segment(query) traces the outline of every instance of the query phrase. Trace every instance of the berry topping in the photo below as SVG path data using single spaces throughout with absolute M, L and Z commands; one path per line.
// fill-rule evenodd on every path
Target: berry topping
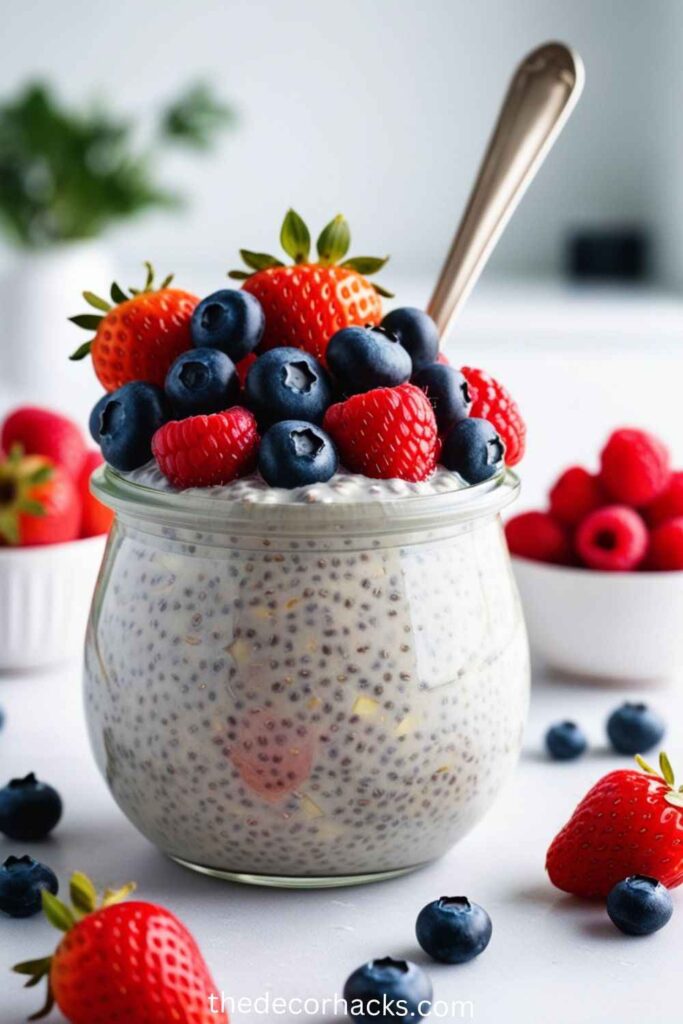
M 676 571 L 683 570 L 683 515 L 663 523 L 655 528 L 650 535 L 650 542 L 646 568 L 664 571 Z
M 440 435 L 447 432 L 455 423 L 468 417 L 472 404 L 468 382 L 462 374 L 451 366 L 439 363 L 431 363 L 413 375 L 413 383 L 424 391 L 433 406 Z
M 94 471 L 104 462 L 99 452 L 91 451 L 86 454 L 78 485 L 81 502 L 81 516 L 80 537 L 90 537 L 108 533 L 113 522 L 114 514 L 112 510 L 101 503 L 90 491 L 90 479 Z
M 412 372 L 412 362 L 407 352 L 390 333 L 379 327 L 347 327 L 336 333 L 329 341 L 326 353 L 327 365 L 344 394 L 351 395 L 371 390 L 375 388 L 397 386 L 409 380 Z
M 248 410 L 238 406 L 229 410 L 167 423 L 156 432 L 152 440 L 152 450 L 161 471 L 173 486 L 180 488 L 212 486 L 224 484 L 251 471 L 255 467 L 259 438 L 255 418 Z
M 657 498 L 643 509 L 643 515 L 649 526 L 653 528 L 671 519 L 683 517 L 683 471 L 673 472 L 668 488 Z
M 642 561 L 646 553 L 648 545 L 647 530 L 641 517 L 633 510 L 624 506 L 612 505 L 597 510 L 584 519 L 578 527 L 575 540 L 576 550 L 583 562 L 590 568 L 603 571 L 627 571 L 635 569 Z
M 601 454 L 600 484 L 614 501 L 637 508 L 647 505 L 665 492 L 671 480 L 669 452 L 665 445 L 654 436 L 644 431 L 635 429 L 619 429 L 611 435 Z
M 571 549 L 568 534 L 564 527 L 546 512 L 536 511 L 529 511 L 513 517 L 506 523 L 505 532 L 509 550 L 513 555 L 536 561 L 559 564 L 569 564 L 571 557 Z
M 217 348 L 196 348 L 183 353 L 171 366 L 165 382 L 165 392 L 174 415 L 180 418 L 222 411 L 234 404 L 239 394 L 240 386 L 234 363 L 224 352 Z
M 576 466 L 565 470 L 557 480 L 551 490 L 549 496 L 550 512 L 557 521 L 569 527 L 574 527 L 588 515 L 606 503 L 605 497 L 597 477 L 581 467 Z
M 64 543 L 78 538 L 81 516 L 81 507 L 75 482 L 67 472 L 42 456 L 23 456 L 20 446 L 15 446 L 6 458 L 0 457 L 0 543 L 24 546 Z
M 526 433 L 526 426 L 517 405 L 505 388 L 486 372 L 470 367 L 463 367 L 462 372 L 468 382 L 472 399 L 471 416 L 488 420 L 500 435 L 505 445 L 505 456 L 507 465 L 512 467 L 519 463 L 525 453 Z
M 471 902 L 465 897 L 443 897 L 427 905 L 421 910 L 416 923 L 416 935 L 421 948 L 436 961 L 451 964 L 468 962 L 484 951 L 488 945 L 492 934 L 492 924 L 488 913 L 479 905 Z
M 409 961 L 383 957 L 362 965 L 351 974 L 344 985 L 343 993 L 349 1018 L 362 1024 L 387 1024 L 391 1021 L 400 1020 L 415 1024 L 430 1012 L 433 992 L 429 977 L 423 969 Z
M 155 432 L 164 424 L 168 417 L 167 402 L 163 391 L 156 385 L 139 381 L 134 381 L 123 386 L 98 401 L 91 415 L 90 430 L 98 440 L 104 457 L 109 464 L 120 471 L 131 471 L 145 464 L 152 457 L 151 444 Z
M 655 878 L 642 875 L 632 875 L 617 883 L 608 893 L 606 907 L 608 915 L 617 928 L 625 934 L 639 936 L 652 934 L 665 926 L 673 915 L 673 901 L 668 889 Z
M 269 803 L 277 803 L 289 794 L 297 791 L 310 775 L 313 764 L 317 738 L 308 726 L 289 717 L 282 717 L 265 708 L 258 708 L 245 713 L 239 724 L 235 741 L 225 747 L 224 752 L 239 772 L 243 782 L 250 790 Z
M 269 428 L 262 439 L 259 451 L 259 471 L 268 484 L 275 487 L 292 488 L 329 480 L 337 470 L 337 455 L 332 441 L 324 431 L 311 423 L 299 420 L 283 420 Z
M 62 801 L 57 791 L 47 784 L 38 781 L 33 772 L 24 777 L 13 779 L 0 791 L 0 831 L 11 839 L 22 841 L 34 841 L 44 839 L 54 828 L 61 818 L 62 810 Z
M 50 868 L 27 855 L 19 857 L 10 855 L 0 867 L 0 911 L 14 918 L 23 918 L 35 915 L 42 910 L 42 892 L 46 890 L 54 895 L 58 892 L 58 879 Z
M 256 361 L 258 357 L 256 353 L 250 353 L 238 362 L 235 367 L 242 389 L 246 386 L 246 381 L 249 371 Z
M 86 446 L 80 429 L 73 421 L 55 412 L 41 408 L 28 406 L 20 408 L 9 414 L 4 422 L 0 438 L 0 449 L 7 453 L 19 444 L 26 455 L 39 455 L 44 456 L 63 469 L 75 480 L 79 477 L 86 452 Z
M 502 469 L 505 448 L 502 439 L 490 422 L 483 419 L 469 418 L 457 422 L 445 436 L 441 456 L 441 462 L 446 468 L 459 474 L 466 483 L 473 484 L 482 482 L 492 477 Z
M 382 327 L 393 335 L 409 353 L 415 373 L 438 359 L 439 339 L 436 324 L 428 314 L 421 310 L 413 307 L 402 307 L 394 310 L 387 314 L 382 321 Z
M 322 424 L 334 442 L 344 465 L 351 471 L 375 478 L 418 481 L 427 479 L 435 469 L 438 437 L 433 409 L 422 391 L 410 383 L 394 388 L 379 388 L 350 398 L 329 408 Z
M 254 296 L 243 290 L 231 289 L 223 289 L 211 294 L 198 304 L 192 316 L 190 328 L 193 346 L 200 348 L 212 348 L 223 351 L 235 364 L 249 355 L 257 346 L 261 340 L 265 327 L 265 316 L 262 306 Z
M 574 760 L 584 753 L 587 747 L 587 741 L 583 732 L 574 721 L 564 721 L 550 727 L 545 736 L 545 742 L 547 750 L 551 758 L 561 761 Z
M 325 413 L 332 400 L 332 388 L 327 374 L 318 360 L 306 352 L 294 347 L 280 347 L 264 353 L 254 364 L 248 372 L 245 388 L 245 395 L 247 403 L 257 416 L 261 424 L 266 425 L 285 419 L 301 419 L 313 423 L 321 423 Z
M 645 753 L 659 744 L 665 733 L 665 724 L 659 715 L 643 703 L 632 703 L 626 702 L 609 715 L 606 726 L 608 737 L 613 748 L 619 753 L 633 756 L 640 753 Z

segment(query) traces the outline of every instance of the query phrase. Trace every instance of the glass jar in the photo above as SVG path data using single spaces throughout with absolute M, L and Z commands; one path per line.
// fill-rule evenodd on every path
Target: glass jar
M 220 500 L 206 493 L 172 494 L 133 484 L 106 467 L 94 476 L 94 494 L 117 513 L 94 599 L 86 646 L 85 697 L 89 733 L 97 762 L 117 803 L 133 824 L 165 853 L 188 867 L 237 880 L 300 887 L 347 884 L 400 874 L 441 855 L 471 828 L 488 808 L 517 760 L 528 702 L 529 676 L 527 638 L 498 513 L 517 493 L 518 481 L 509 473 L 461 491 L 354 504 L 247 504 Z

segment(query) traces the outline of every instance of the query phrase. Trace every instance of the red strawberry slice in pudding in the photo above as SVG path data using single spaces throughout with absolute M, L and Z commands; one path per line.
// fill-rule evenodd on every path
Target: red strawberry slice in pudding
M 297 790 L 310 775 L 317 741 L 307 726 L 290 718 L 281 716 L 263 707 L 247 713 L 239 725 L 237 739 L 229 751 L 229 757 L 247 787 L 268 802 L 275 803 L 287 795 Z

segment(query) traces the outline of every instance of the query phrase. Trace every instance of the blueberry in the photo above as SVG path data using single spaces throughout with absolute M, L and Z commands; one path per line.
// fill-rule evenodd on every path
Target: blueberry
M 91 415 L 90 429 L 100 445 L 105 460 L 116 469 L 123 471 L 131 471 L 143 465 L 152 458 L 151 443 L 153 435 L 168 419 L 167 405 L 164 393 L 158 386 L 149 383 L 136 381 L 128 383 L 106 396 L 97 403 Z
M 659 715 L 643 703 L 630 703 L 626 702 L 609 716 L 607 723 L 607 734 L 614 749 L 620 753 L 630 755 L 646 752 L 656 746 L 664 738 L 665 726 Z
M 444 963 L 465 963 L 479 955 L 488 946 L 492 932 L 492 925 L 488 914 L 480 905 L 471 902 L 465 897 L 442 897 L 424 907 L 418 916 L 416 924 L 416 935 L 420 945 L 426 953 L 434 959 Z
M 209 347 L 221 350 L 236 363 L 255 349 L 261 340 L 265 327 L 265 314 L 259 301 L 247 291 L 233 289 L 223 289 L 213 293 L 199 303 L 192 316 L 190 328 L 193 345 L 200 348 Z
M 403 307 L 392 311 L 383 318 L 381 326 L 391 333 L 407 351 L 411 358 L 414 372 L 436 361 L 439 348 L 439 338 L 436 325 L 430 316 L 420 309 L 409 307 Z
M 648 935 L 664 927 L 671 918 L 673 911 L 672 898 L 667 888 L 654 878 L 641 875 L 632 875 L 619 882 L 612 888 L 607 897 L 607 912 L 614 924 L 623 932 L 630 935 Z
M 456 423 L 447 434 L 444 440 L 441 456 L 441 463 L 448 469 L 457 472 L 469 485 L 485 481 L 500 471 L 503 465 L 504 444 L 492 425 L 486 420 L 475 418 L 467 418 Z
M 550 756 L 554 759 L 563 761 L 575 759 L 585 752 L 587 745 L 586 737 L 577 724 L 572 721 L 565 721 L 554 725 L 548 729 L 545 738 L 546 747 Z
M 365 1024 L 396 1024 L 396 1021 L 417 1022 L 430 1012 L 432 999 L 432 986 L 429 978 L 424 970 L 412 962 L 385 957 L 368 962 L 354 971 L 346 981 L 343 992 L 348 1014 L 352 1020 Z
M 329 480 L 336 473 L 338 462 L 336 450 L 329 436 L 319 427 L 302 420 L 283 420 L 270 427 L 262 438 L 259 453 L 259 469 L 266 482 L 272 487 L 292 488 Z
M 319 424 L 333 399 L 332 388 L 327 373 L 319 362 L 309 353 L 293 347 L 277 347 L 263 354 L 250 368 L 247 376 L 245 390 L 247 403 L 257 416 L 261 424 L 270 424 L 283 420 L 296 419 Z
M 342 391 L 348 395 L 365 392 L 380 387 L 395 387 L 409 380 L 413 370 L 411 359 L 405 348 L 400 345 L 397 339 L 382 328 L 354 326 L 342 329 L 332 336 L 325 351 L 328 368 Z
M 58 891 L 58 879 L 50 868 L 25 855 L 18 857 L 10 855 L 0 867 L 0 910 L 11 917 L 22 918 L 33 916 L 41 910 L 42 904 L 41 894 L 44 889 L 56 895 Z
M 425 392 L 434 409 L 439 432 L 444 433 L 457 422 L 468 417 L 472 404 L 472 399 L 466 377 L 453 367 L 433 362 L 413 375 L 413 383 Z
M 221 350 L 214 348 L 194 348 L 180 355 L 171 366 L 165 380 L 165 391 L 175 417 L 181 418 L 223 411 L 235 403 L 240 391 L 240 385 L 233 361 Z
M 44 839 L 58 822 L 62 813 L 62 800 L 54 788 L 37 780 L 33 772 L 23 778 L 12 779 L 4 788 L 0 789 L 0 831 L 11 839 L 23 841 L 32 841 Z

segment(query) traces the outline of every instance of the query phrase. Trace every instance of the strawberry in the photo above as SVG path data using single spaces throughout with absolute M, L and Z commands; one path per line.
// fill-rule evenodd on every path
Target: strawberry
M 220 1009 L 220 997 L 195 940 L 181 921 L 165 908 L 141 901 L 123 902 L 135 887 L 131 884 L 115 891 L 107 890 L 101 900 L 88 877 L 76 871 L 71 877 L 70 892 L 73 906 L 69 907 L 47 890 L 42 893 L 43 910 L 50 923 L 65 933 L 52 956 L 17 964 L 12 970 L 27 977 L 26 988 L 47 979 L 48 991 L 45 1006 L 33 1019 L 47 1015 L 55 1004 L 71 1024 L 195 1024 L 228 1024 L 228 1015 Z
M 344 259 L 350 245 L 350 233 L 347 221 L 340 213 L 323 230 L 317 240 L 318 262 L 309 262 L 311 242 L 309 230 L 299 215 L 290 209 L 285 217 L 280 234 L 281 247 L 294 261 L 294 266 L 286 266 L 276 257 L 243 249 L 239 251 L 251 273 L 239 270 L 230 272 L 229 277 L 244 281 L 243 288 L 258 298 L 265 312 L 266 328 L 260 347 L 261 351 L 280 346 L 292 346 L 304 349 L 323 361 L 328 341 L 340 329 L 354 325 L 378 324 L 382 316 L 381 295 L 391 297 L 391 293 L 367 280 L 368 275 L 374 274 L 386 264 L 388 258 L 364 257 Z
M 76 487 L 68 473 L 45 457 L 36 455 L 24 456 L 20 445 L 14 445 L 8 456 L 0 462 L 0 539 L 13 546 L 29 546 L 62 543 L 78 538 L 81 509 Z
M 173 486 L 180 488 L 213 486 L 224 484 L 253 470 L 258 452 L 259 436 L 255 419 L 252 413 L 242 407 L 236 406 L 225 411 L 207 415 L 201 415 L 167 423 L 156 432 L 152 440 L 152 452 L 161 471 Z
M 430 476 L 435 467 L 438 454 L 438 440 L 436 420 L 432 406 L 423 391 L 410 383 L 393 388 L 378 388 L 352 397 L 329 408 L 325 415 L 323 426 L 337 446 L 341 460 L 347 469 L 370 477 L 387 479 L 398 478 L 410 481 L 420 481 Z
M 80 360 L 91 354 L 96 375 L 106 391 L 111 392 L 131 381 L 143 381 L 163 387 L 168 369 L 179 355 L 192 347 L 190 332 L 190 318 L 200 299 L 190 293 L 169 287 L 173 274 L 165 278 L 158 290 L 154 290 L 154 273 L 150 264 L 146 262 L 147 276 L 143 289 L 131 289 L 128 296 L 115 282 L 111 288 L 111 303 L 87 291 L 82 294 L 85 300 L 99 312 L 95 314 L 88 313 L 70 318 L 77 326 L 95 332 L 94 337 L 79 347 L 71 356 L 71 360 Z
M 660 754 L 660 775 L 638 755 L 636 760 L 645 773 L 631 768 L 612 771 L 597 782 L 577 807 L 569 821 L 552 842 L 547 854 L 546 867 L 552 883 L 562 890 L 585 898 L 604 897 L 616 883 L 633 874 L 652 876 L 669 888 L 680 885 L 683 880 L 683 787 L 676 788 L 673 772 L 665 754 Z
M 99 451 L 87 451 L 78 483 L 78 488 L 81 500 L 82 514 L 80 532 L 80 536 L 84 538 L 109 533 L 114 517 L 113 511 L 101 503 L 90 491 L 90 479 L 94 470 L 104 463 L 104 461 Z
M 65 470 L 74 480 L 79 477 L 86 452 L 86 447 L 82 432 L 73 421 L 62 415 L 45 408 L 26 406 L 16 409 L 5 418 L 0 439 L 0 449 L 9 452 L 16 445 L 21 445 L 23 452 L 27 455 L 40 455 L 46 457 Z

